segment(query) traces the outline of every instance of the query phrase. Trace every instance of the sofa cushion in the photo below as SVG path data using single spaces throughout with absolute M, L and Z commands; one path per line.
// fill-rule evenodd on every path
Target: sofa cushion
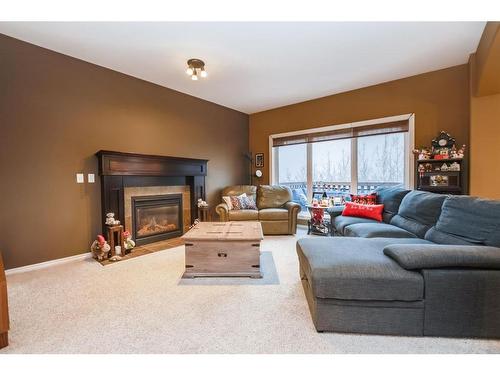
M 422 275 L 418 272 L 406 270 L 401 267 L 393 260 L 383 254 L 383 248 L 389 244 L 402 243 L 431 243 L 421 239 L 386 239 L 378 238 L 374 239 L 333 237 L 328 238 L 302 238 L 297 243 L 297 250 L 301 268 L 311 286 L 314 296 L 318 298 L 329 298 L 347 300 L 406 301 L 417 301 L 423 299 L 424 285 Z
M 228 211 L 228 216 L 230 221 L 235 221 L 258 220 L 258 210 L 251 210 L 243 209 L 241 210 L 232 210 Z
M 256 200 L 256 197 L 257 187 L 252 185 L 235 185 L 233 186 L 229 186 L 223 189 L 222 192 L 221 196 L 236 196 L 240 195 L 244 193 L 248 196 L 254 198 L 252 199 Z
M 333 221 L 333 225 L 335 229 L 338 233 L 343 234 L 345 230 L 346 227 L 353 224 L 366 223 L 375 223 L 377 224 L 378 222 L 374 220 L 363 218 L 354 217 L 342 216 L 336 216 Z
M 374 190 L 376 194 L 378 204 L 384 204 L 383 221 L 389 223 L 393 216 L 397 214 L 402 200 L 410 191 L 396 186 L 391 187 L 380 187 Z
M 390 224 L 395 225 L 408 231 L 423 239 L 426 232 L 436 223 L 441 212 L 441 207 L 447 196 L 423 191 L 410 191 L 402 200 L 397 214 L 391 219 Z
M 490 200 L 467 196 L 450 196 L 444 201 L 441 214 L 435 226 L 426 235 L 426 239 L 439 244 L 472 245 L 483 245 L 500 247 L 500 201 Z
M 292 195 L 291 191 L 288 187 L 284 186 L 268 185 L 261 185 L 258 187 L 257 200 L 257 206 L 259 209 L 268 208 L 279 208 L 283 206 L 287 202 L 292 200 Z
M 267 209 L 263 209 L 259 210 L 258 215 L 259 220 L 288 220 L 288 211 L 287 209 L 277 208 L 265 208 Z
M 416 238 L 416 235 L 401 228 L 390 224 L 375 222 L 377 223 L 365 223 L 355 224 L 348 226 L 344 229 L 344 236 L 349 237 L 378 238 L 376 237 L 389 238 Z

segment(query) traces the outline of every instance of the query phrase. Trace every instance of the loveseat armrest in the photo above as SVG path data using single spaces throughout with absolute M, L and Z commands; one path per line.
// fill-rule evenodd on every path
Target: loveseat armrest
M 288 201 L 290 202 L 285 203 L 284 208 L 288 210 L 288 233 L 291 234 L 296 234 L 297 226 L 297 220 L 298 214 L 301 208 L 300 204 L 297 203 L 292 201 Z
M 328 213 L 332 219 L 338 216 L 341 216 L 344 209 L 344 205 L 340 205 L 342 206 L 337 206 L 329 207 L 327 210 Z
M 409 270 L 418 269 L 442 268 L 451 267 L 474 268 L 491 269 L 500 269 L 500 248 L 495 247 L 479 246 L 436 245 L 430 244 L 396 244 L 386 246 L 383 251 L 385 255 L 391 258 L 395 261 L 402 267 Z
M 294 210 L 297 210 L 297 214 L 301 207 L 298 203 L 291 201 L 288 202 L 284 204 L 286 205 L 282 206 L 290 212 Z
M 228 205 L 225 203 L 220 203 L 220 204 L 216 206 L 215 210 L 219 216 L 220 221 L 224 222 L 229 221 L 229 214 L 228 216 L 229 209 Z

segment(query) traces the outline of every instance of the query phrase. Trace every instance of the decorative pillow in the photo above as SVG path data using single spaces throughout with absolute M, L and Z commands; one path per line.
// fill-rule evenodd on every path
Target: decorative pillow
M 241 206 L 241 209 L 257 209 L 256 204 L 256 203 L 253 198 L 248 196 L 245 193 L 245 196 L 238 196 Z
M 369 205 L 375 205 L 376 203 L 376 193 L 372 193 L 368 194 L 361 194 L 357 195 L 353 194 L 350 194 L 351 200 L 351 202 L 360 204 Z
M 231 210 L 240 210 L 245 208 L 242 206 L 241 198 L 246 197 L 246 194 L 244 193 L 239 196 L 231 196 L 229 197 L 231 202 Z
M 358 217 L 371 219 L 376 220 L 380 222 L 382 221 L 382 214 L 384 206 L 383 204 L 376 205 L 376 204 L 367 205 L 350 202 L 346 202 L 342 215 L 345 216 Z

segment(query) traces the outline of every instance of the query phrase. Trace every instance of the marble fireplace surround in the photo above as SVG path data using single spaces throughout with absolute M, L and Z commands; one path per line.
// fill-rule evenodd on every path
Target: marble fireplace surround
M 188 231 L 191 221 L 190 194 L 189 186 L 155 186 L 133 187 L 124 187 L 124 213 L 125 217 L 124 228 L 132 233 L 133 233 L 132 222 L 132 197 L 177 194 L 182 194 L 183 225 L 183 233 Z

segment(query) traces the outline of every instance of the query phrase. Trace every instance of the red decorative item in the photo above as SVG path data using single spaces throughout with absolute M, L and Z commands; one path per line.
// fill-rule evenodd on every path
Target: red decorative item
M 104 236 L 100 235 L 97 235 L 97 240 L 99 244 L 100 245 L 102 246 L 106 241 Z
M 372 193 L 370 194 L 359 194 L 361 195 L 350 194 L 351 200 L 351 202 L 360 204 L 371 205 L 375 205 L 376 203 L 376 193 Z
M 318 225 L 322 223 L 323 222 L 324 214 L 324 210 L 320 208 L 313 208 L 312 211 L 312 217 L 311 221 L 314 225 Z
M 370 205 L 358 204 L 359 203 L 346 202 L 345 207 L 342 213 L 343 216 L 347 216 L 365 218 L 376 220 L 380 222 L 382 221 L 382 214 L 384 206 L 383 204 L 374 205 L 374 204 Z

